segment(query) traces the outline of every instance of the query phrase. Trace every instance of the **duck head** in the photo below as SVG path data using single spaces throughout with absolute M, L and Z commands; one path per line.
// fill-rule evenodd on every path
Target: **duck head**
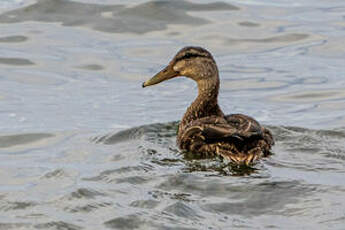
M 184 76 L 190 78 L 194 80 L 198 83 L 202 81 L 206 81 L 213 80 L 218 81 L 218 70 L 215 62 L 212 56 L 206 49 L 199 47 L 184 47 L 179 51 L 166 67 L 150 79 L 144 82 L 142 86 L 144 87 L 154 85 L 166 80 L 171 79 L 178 76 Z

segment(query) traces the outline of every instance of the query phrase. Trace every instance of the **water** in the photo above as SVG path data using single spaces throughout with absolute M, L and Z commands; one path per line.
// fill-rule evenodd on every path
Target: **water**
M 35 1 L 7 0 L 0 4 L 0 229 L 268 229 L 345 229 L 345 149 L 345 90 L 345 45 L 345 6 L 342 0 L 329 1 L 307 0 L 303 2 L 240 0 L 214 2 L 208 1 L 147 1 L 41 0 Z M 227 166 L 218 159 L 197 159 L 181 154 L 175 144 L 177 123 L 196 94 L 196 85 L 188 79 L 175 79 L 153 87 L 142 89 L 140 84 L 161 69 L 179 49 L 186 45 L 200 45 L 212 51 L 219 66 L 221 77 L 220 105 L 226 113 L 244 113 L 252 116 L 270 128 L 276 137 L 275 154 L 259 163 L 252 170 Z

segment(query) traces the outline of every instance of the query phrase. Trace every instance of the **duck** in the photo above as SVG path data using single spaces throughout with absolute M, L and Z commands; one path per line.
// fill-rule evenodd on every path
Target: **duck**
M 177 134 L 177 145 L 183 151 L 203 157 L 213 157 L 218 156 L 228 161 L 237 165 L 250 165 L 256 163 L 258 160 L 271 154 L 271 149 L 274 144 L 274 140 L 271 131 L 263 126 L 253 118 L 247 115 L 241 114 L 235 114 L 225 115 L 218 104 L 218 98 L 220 83 L 218 68 L 214 58 L 205 48 L 193 46 L 188 46 L 180 49 L 167 66 L 151 78 L 143 83 L 141 87 L 148 87 L 176 77 L 186 77 L 196 81 L 198 88 L 198 96 L 188 108 L 179 124 Z

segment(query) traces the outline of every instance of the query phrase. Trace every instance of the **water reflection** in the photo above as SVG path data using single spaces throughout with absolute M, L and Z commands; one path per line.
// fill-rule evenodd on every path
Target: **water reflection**
M 17 35 L 16 36 L 12 36 L 0 37 L 0 43 L 18 43 L 23 42 L 28 40 L 29 39 L 25 36 Z
M 6 136 L 0 136 L 0 148 L 6 148 L 13 147 L 18 145 L 22 145 L 40 141 L 44 139 L 54 137 L 54 135 L 53 134 L 45 133 L 31 133 L 33 134 L 27 133 L 29 134 L 21 134 Z
M 326 1 L 314 0 L 295 2 L 282 0 L 270 1 L 227 1 L 215 2 L 195 0 L 191 1 L 55 0 L 21 1 L 8 0 L 0 4 L 0 66 L 0 129 L 0 228 L 7 229 L 134 229 L 238 229 L 273 228 L 310 229 L 329 228 L 342 229 L 344 225 L 345 121 L 344 84 L 344 33 L 343 0 Z M 195 84 L 185 79 L 176 79 L 142 92 L 140 83 L 161 68 L 175 52 L 185 45 L 199 45 L 211 50 L 219 66 L 221 81 L 220 103 L 226 113 L 245 113 L 270 126 L 277 140 L 273 155 L 262 160 L 252 168 L 237 168 L 216 158 L 200 159 L 180 152 L 176 145 L 177 122 L 169 122 L 180 118 L 196 94 Z
M 100 65 L 96 64 L 88 64 L 90 65 L 78 66 L 78 68 L 88 70 L 98 71 L 104 69 L 104 67 Z
M 241 168 L 213 158 L 201 158 L 185 153 L 180 153 L 175 144 L 177 125 L 176 121 L 171 123 L 161 124 L 161 123 L 142 126 L 118 132 L 114 134 L 110 134 L 93 138 L 92 141 L 98 144 L 115 145 L 123 144 L 130 145 L 137 151 L 148 155 L 152 162 L 164 166 L 179 166 L 183 165 L 184 172 L 205 172 L 205 175 L 252 175 L 255 177 L 259 176 L 265 178 L 267 175 L 261 164 L 256 165 L 254 168 L 246 167 Z M 344 159 L 345 153 L 341 146 L 345 138 L 345 132 L 343 129 L 333 130 L 311 130 L 295 127 L 268 127 L 273 131 L 278 144 L 273 149 L 279 159 L 282 152 L 295 153 L 299 153 L 298 158 L 304 159 L 303 163 L 283 160 L 279 163 L 275 161 L 275 167 L 303 168 L 305 170 L 322 169 L 324 164 L 330 164 L 338 162 L 327 159 L 334 158 L 340 160 Z M 271 156 L 266 159 L 262 161 L 270 161 Z M 167 152 L 173 158 L 167 158 Z M 329 170 L 330 165 L 324 169 Z M 271 158 L 275 158 L 274 154 Z M 152 170 L 148 167 L 147 170 Z
M 64 0 L 39 0 L 38 2 L 29 6 L 11 11 L 0 15 L 0 23 L 15 23 L 27 21 L 32 21 L 55 22 L 61 23 L 66 26 L 82 26 L 91 28 L 103 32 L 122 33 L 126 32 L 137 33 L 145 33 L 158 30 L 163 30 L 170 24 L 197 25 L 201 25 L 210 22 L 200 17 L 191 16 L 186 12 L 211 11 L 217 11 L 240 10 L 235 6 L 221 2 L 202 4 L 180 0 L 176 1 L 151 1 L 131 7 L 127 7 L 124 5 L 111 5 L 91 4 L 81 3 Z
M 19 58 L 6 58 L 0 57 L 0 64 L 8 65 L 21 66 L 33 65 L 35 64 L 31 61 L 27 59 Z
M 247 39 L 243 38 L 239 39 L 228 38 L 227 40 L 227 44 L 230 45 L 236 45 L 236 43 L 266 43 L 285 42 L 294 42 L 302 40 L 307 38 L 310 36 L 307 34 L 302 34 L 292 33 L 294 34 L 289 34 L 272 37 L 257 39 Z
M 278 214 L 291 215 L 298 213 L 298 211 L 285 207 L 290 204 L 294 204 L 307 195 L 312 196 L 315 191 L 315 187 L 302 184 L 298 181 L 283 181 L 275 182 L 266 182 L 250 185 L 238 185 L 240 186 L 232 185 L 226 189 L 228 200 L 217 203 L 211 202 L 201 208 L 206 211 L 211 213 L 216 212 L 226 213 L 230 215 L 239 215 L 248 217 L 266 215 L 274 215 Z M 255 192 L 255 196 L 251 195 Z
M 272 98 L 274 100 L 288 102 L 302 103 L 309 102 L 317 102 L 326 100 L 340 100 L 345 98 L 345 94 L 344 90 L 340 89 L 336 90 L 311 90 L 300 92 L 291 93 L 287 95 L 282 95 L 278 97 Z

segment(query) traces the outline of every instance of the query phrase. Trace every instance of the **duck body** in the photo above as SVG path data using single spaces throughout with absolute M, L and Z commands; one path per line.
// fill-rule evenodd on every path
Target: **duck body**
M 274 144 L 273 138 L 271 132 L 267 129 L 259 124 L 256 120 L 248 116 L 241 114 L 230 114 L 232 115 L 220 116 L 208 116 L 200 118 L 188 123 L 184 128 L 180 124 L 177 141 L 180 149 L 196 154 L 201 154 L 206 157 L 218 155 L 228 160 L 238 164 L 244 164 L 248 165 L 265 156 L 269 155 L 271 146 Z
M 188 108 L 183 117 L 179 125 L 177 137 L 177 143 L 180 149 L 200 156 L 220 156 L 228 160 L 237 164 L 244 164 L 248 165 L 265 156 L 270 155 L 270 150 L 274 142 L 273 136 L 269 130 L 259 124 L 255 119 L 243 114 L 238 114 L 224 115 L 218 104 L 219 79 L 217 66 L 211 54 L 206 50 L 200 47 L 185 47 L 178 52 L 168 66 L 142 85 L 144 87 L 149 86 L 174 77 L 181 76 L 186 76 L 196 81 L 198 85 L 198 96 Z

